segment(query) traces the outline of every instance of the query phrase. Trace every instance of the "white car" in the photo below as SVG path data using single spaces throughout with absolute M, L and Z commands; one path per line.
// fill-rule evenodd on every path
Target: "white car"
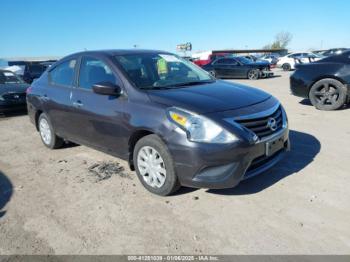
M 280 57 L 277 63 L 277 68 L 281 68 L 285 71 L 295 70 L 295 65 L 299 63 L 308 63 L 312 62 L 317 61 L 323 58 L 322 56 L 313 53 L 309 53 L 305 52 L 306 53 L 292 53 L 282 57 Z
M 276 63 L 278 60 L 278 56 L 274 55 L 265 55 L 259 58 L 259 60 L 261 60 L 269 62 L 271 64 L 276 64 Z

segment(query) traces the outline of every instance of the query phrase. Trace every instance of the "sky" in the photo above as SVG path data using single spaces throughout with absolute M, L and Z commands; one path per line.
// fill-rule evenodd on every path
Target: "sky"
M 127 0 L 0 0 L 0 23 L 1 27 L 0 48 L 0 57 L 41 56 L 61 56 L 84 50 L 130 48 L 155 49 L 176 52 L 176 44 L 191 42 L 193 46 L 193 51 L 234 48 L 247 49 L 259 48 L 273 41 L 275 35 L 281 31 L 288 31 L 294 36 L 288 47 L 294 51 L 302 51 L 312 49 L 325 49 L 335 47 L 350 47 L 350 0 L 295 0 L 291 1 L 279 0 Z

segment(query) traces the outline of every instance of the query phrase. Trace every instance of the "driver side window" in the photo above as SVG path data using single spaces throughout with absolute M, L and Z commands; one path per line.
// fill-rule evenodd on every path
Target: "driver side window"
M 233 59 L 229 59 L 225 58 L 226 59 L 221 59 L 217 60 L 215 64 L 226 65 L 237 65 L 237 61 Z
M 234 59 L 226 59 L 228 60 L 227 63 L 229 65 L 237 65 L 238 64 L 236 60 Z
M 115 84 L 116 84 L 116 78 L 111 70 L 108 65 L 107 65 L 102 61 L 98 59 L 87 57 L 83 57 L 81 61 L 78 86 L 81 88 L 86 89 L 92 89 L 92 86 L 98 83 L 105 82 L 109 82 Z

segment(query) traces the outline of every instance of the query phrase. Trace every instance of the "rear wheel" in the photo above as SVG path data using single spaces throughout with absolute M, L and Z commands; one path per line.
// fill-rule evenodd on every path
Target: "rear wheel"
M 282 69 L 285 71 L 290 71 L 291 69 L 291 65 L 288 63 L 286 63 L 282 65 Z
M 313 85 L 310 90 L 309 97 L 311 102 L 313 106 L 320 110 L 334 110 L 338 109 L 344 105 L 346 101 L 347 95 L 347 89 L 340 81 L 333 79 L 322 79 Z
M 210 70 L 209 72 L 212 76 L 217 77 L 216 74 L 215 70 Z
M 253 69 L 249 71 L 248 74 L 248 79 L 252 80 L 256 80 L 259 79 L 259 74 L 260 74 L 259 70 L 255 69 Z
M 55 149 L 60 148 L 64 144 L 64 140 L 56 135 L 53 128 L 51 123 L 48 117 L 45 113 L 43 113 L 39 116 L 38 123 L 38 127 L 42 142 L 43 142 L 45 146 L 51 149 Z
M 174 168 L 174 164 L 171 156 L 166 146 L 160 138 L 156 135 L 148 135 L 139 140 L 136 145 L 134 151 L 133 160 L 135 164 L 135 168 L 139 179 L 145 188 L 149 191 L 155 194 L 164 196 L 172 194 L 180 188 L 180 185 Z

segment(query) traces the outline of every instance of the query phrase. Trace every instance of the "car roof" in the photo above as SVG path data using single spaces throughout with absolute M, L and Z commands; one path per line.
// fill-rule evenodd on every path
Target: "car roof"
M 170 52 L 158 50 L 137 49 L 136 49 L 112 49 L 108 50 L 97 50 L 78 52 L 70 55 L 68 56 L 78 55 L 82 55 L 103 54 L 111 56 L 118 55 L 140 54 L 151 54 L 160 53 L 167 54 L 171 54 Z

